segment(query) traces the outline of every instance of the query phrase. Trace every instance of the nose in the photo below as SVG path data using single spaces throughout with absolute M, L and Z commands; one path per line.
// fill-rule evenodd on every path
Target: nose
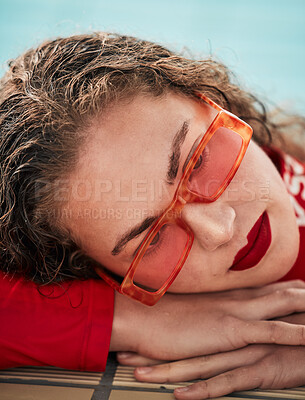
M 236 217 L 235 210 L 227 204 L 219 201 L 216 201 L 208 204 L 196 203 L 187 204 L 183 209 L 182 214 L 183 221 L 184 220 L 192 230 L 194 234 L 194 240 L 198 242 L 200 246 L 209 251 L 215 251 L 218 247 L 227 243 L 232 239 L 234 232 L 234 221 Z

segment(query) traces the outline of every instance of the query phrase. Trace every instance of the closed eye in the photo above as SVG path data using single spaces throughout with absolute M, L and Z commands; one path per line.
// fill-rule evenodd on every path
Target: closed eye
M 204 135 L 204 133 L 200 134 L 194 143 L 183 165 L 182 172 L 182 174 L 185 170 L 196 149 L 198 146 Z

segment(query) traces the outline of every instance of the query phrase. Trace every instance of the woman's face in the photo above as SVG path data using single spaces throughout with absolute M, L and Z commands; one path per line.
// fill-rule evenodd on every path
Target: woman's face
M 195 140 L 205 132 L 217 112 L 209 106 L 181 95 L 168 93 L 162 97 L 140 96 L 113 106 L 96 119 L 86 132 L 87 142 L 82 149 L 77 167 L 69 177 L 69 191 L 68 202 L 62 210 L 63 222 L 79 245 L 90 257 L 117 274 L 124 276 L 132 261 L 134 253 L 150 228 L 140 225 L 146 218 L 158 215 L 170 204 L 181 176 L 183 165 L 193 147 Z M 183 268 L 170 288 L 170 292 L 197 292 L 225 290 L 242 287 L 261 285 L 279 279 L 292 267 L 298 253 L 299 239 L 295 216 L 282 180 L 275 167 L 265 153 L 252 141 L 234 178 L 224 193 L 214 202 L 185 204 L 181 216 L 194 233 L 193 246 Z M 157 258 L 154 267 L 142 272 L 139 277 L 140 284 L 155 288 L 161 270 L 166 267 Z M 178 170 L 169 172 L 170 159 L 173 155 L 179 163 Z M 261 255 L 262 249 L 268 240 L 268 218 L 271 230 L 271 242 Z M 248 257 L 251 267 L 244 267 L 242 257 Z M 128 242 L 125 237 L 132 232 Z

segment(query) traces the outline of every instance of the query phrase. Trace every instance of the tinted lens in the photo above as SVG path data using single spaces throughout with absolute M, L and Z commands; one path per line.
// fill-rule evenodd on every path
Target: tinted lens
M 137 267 L 133 282 L 146 290 L 154 292 L 160 289 L 164 285 L 184 256 L 187 250 L 189 241 L 189 234 L 182 228 L 175 224 L 165 224 L 156 235 L 155 235 L 146 251 L 144 256 Z
M 188 188 L 195 193 L 207 197 L 211 197 L 218 191 L 230 172 L 240 152 L 242 145 L 242 137 L 228 128 L 220 127 L 214 134 L 203 151 L 194 168 L 190 176 L 188 183 Z

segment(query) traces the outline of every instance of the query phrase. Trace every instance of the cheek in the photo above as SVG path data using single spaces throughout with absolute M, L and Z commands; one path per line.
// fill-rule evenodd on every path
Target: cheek
M 177 277 L 169 289 L 170 292 L 181 293 L 188 293 L 203 292 L 213 290 L 215 282 L 219 280 L 224 273 L 224 259 L 220 258 L 219 254 L 215 253 L 207 254 L 195 241 L 187 259 Z
M 134 278 L 134 282 L 135 282 L 141 285 L 144 285 L 150 288 L 157 290 L 161 288 L 171 274 L 172 270 L 169 266 L 163 265 L 159 263 L 154 266 L 153 269 L 144 268 L 144 264 L 140 264 L 140 265 L 135 274 Z
M 161 288 L 171 277 L 179 267 L 184 258 L 188 252 L 190 243 L 190 238 L 187 232 L 182 227 L 177 224 L 168 223 L 163 226 L 155 238 L 159 238 L 155 244 L 147 249 L 146 253 L 138 265 L 136 271 L 134 280 L 155 288 Z
M 142 260 L 138 266 L 135 273 L 134 281 L 152 288 L 156 289 L 156 290 L 160 288 L 168 281 L 175 269 L 176 263 L 176 257 L 174 256 L 172 257 L 167 257 L 168 259 L 167 261 L 159 259 L 152 262 L 148 259 Z
M 224 195 L 228 201 L 231 201 L 231 205 L 234 206 L 234 200 L 238 201 L 238 204 L 242 203 L 246 204 L 251 202 L 251 206 L 256 203 L 268 200 L 269 189 L 271 179 L 274 179 L 274 168 L 271 162 L 264 153 L 254 142 L 250 142 L 250 144 L 243 160 L 235 176 L 227 189 L 224 193 Z M 249 208 L 249 213 L 253 212 Z

